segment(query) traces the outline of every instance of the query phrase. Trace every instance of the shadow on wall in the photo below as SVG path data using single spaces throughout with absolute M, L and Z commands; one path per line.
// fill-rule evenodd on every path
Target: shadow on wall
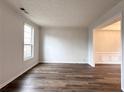
M 88 51 L 88 31 L 84 30 L 83 32 L 82 29 L 77 28 L 75 29 L 59 28 L 44 28 L 46 29 L 41 29 L 40 36 L 40 60 L 41 62 L 50 63 L 87 63 Z
M 40 43 L 40 47 L 38 48 L 40 48 L 39 52 L 40 50 L 39 55 L 39 62 L 40 60 L 41 64 L 44 59 L 44 43 L 45 39 L 44 41 L 45 37 L 42 31 L 42 30 L 42 28 L 40 29 L 41 31 L 39 32 L 40 34 L 39 39 Z M 41 57 L 42 57 L 42 58 L 41 59 Z

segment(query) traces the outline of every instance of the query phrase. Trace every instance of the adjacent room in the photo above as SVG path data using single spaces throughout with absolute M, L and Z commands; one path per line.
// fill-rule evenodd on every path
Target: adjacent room
M 122 57 L 121 50 L 121 21 L 115 21 L 104 27 L 96 29 L 94 32 L 94 37 L 93 35 L 94 39 L 94 63 L 97 64 L 121 64 L 121 58 L 122 60 L 121 55 Z
M 124 0 L 0 0 L 0 64 L 0 92 L 119 92 L 124 91 L 124 61 L 123 57 L 124 53 L 124 10 Z

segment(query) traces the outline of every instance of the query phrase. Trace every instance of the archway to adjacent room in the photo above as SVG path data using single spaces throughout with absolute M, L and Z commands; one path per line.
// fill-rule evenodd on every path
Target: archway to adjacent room
M 121 71 L 122 63 L 122 20 L 121 16 L 117 16 L 107 21 L 96 28 L 94 29 L 93 34 L 93 61 L 94 67 L 95 65 L 97 69 L 97 65 L 104 65 L 111 69 L 115 68 L 115 70 L 111 71 L 110 74 L 113 73 L 117 74 L 118 72 L 119 78 L 118 76 L 118 80 L 117 82 L 121 82 L 119 84 L 119 86 L 123 87 L 121 86 L 122 81 L 121 81 L 122 79 L 120 78 L 123 78 L 121 74 L 122 74 L 122 69 Z M 113 80 L 111 81 L 116 82 L 115 80 L 115 79 L 110 78 L 112 79 L 109 80 Z M 113 78 L 117 78 L 114 76 L 113 76 Z M 118 70 L 117 72 L 115 71 Z M 116 69 L 117 68 L 119 69 Z
M 100 27 L 96 29 L 95 30 L 93 33 L 93 43 L 94 59 L 94 63 L 97 64 L 121 64 L 121 20 L 119 19 L 117 19 L 108 24 L 104 26 Z

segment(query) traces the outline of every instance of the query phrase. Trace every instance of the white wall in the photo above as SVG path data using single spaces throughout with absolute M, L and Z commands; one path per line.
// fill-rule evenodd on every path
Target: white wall
M 93 38 L 92 40 L 93 36 L 93 32 L 96 27 L 104 23 L 105 22 L 106 22 L 110 19 L 119 15 L 120 14 L 121 15 L 124 11 L 123 12 L 124 6 L 124 1 L 122 0 L 122 2 L 121 2 L 114 7 L 106 13 L 101 17 L 96 20 L 90 25 L 89 30 L 89 64 L 93 66 L 94 66 L 93 57 Z M 121 75 L 122 73 L 121 78 L 121 86 L 122 84 L 121 88 L 122 88 L 124 92 L 124 60 L 122 57 L 122 66 L 121 71 L 122 71 Z M 123 17 L 122 20 L 123 18 L 122 25 L 123 23 L 122 32 L 122 36 L 123 38 L 122 37 L 123 42 L 122 46 L 123 45 L 122 49 L 123 53 L 124 56 L 124 15 Z
M 0 88 L 4 86 L 21 74 L 32 67 L 33 66 L 37 64 L 39 59 L 38 54 L 39 38 L 39 31 L 38 26 L 34 24 L 22 16 L 18 13 L 10 6 L 6 3 L 5 4 L 4 0 L 0 0 L 0 44 L 1 42 L 0 47 Z M 35 30 L 35 55 L 33 59 L 29 60 L 24 62 L 23 59 L 23 40 L 24 24 L 25 22 L 30 24 L 30 25 L 34 26 Z
M 122 40 L 122 59 L 121 72 L 121 87 L 124 92 L 124 56 L 123 58 L 124 54 L 124 12 L 123 10 L 122 17 L 122 32 L 121 36 Z M 124 6 L 124 3 L 123 4 Z
M 85 28 L 85 30 L 83 30 L 80 28 L 58 28 L 54 27 L 56 28 L 52 28 L 48 27 L 50 28 L 42 28 L 40 34 L 40 61 L 46 63 L 88 63 L 88 32 Z
M 2 71 L 3 67 L 2 68 L 3 62 L 0 60 L 0 85 L 2 82 L 2 75 L 3 75 Z M 2 31 L 1 26 L 2 28 L 1 22 L 2 24 L 1 20 L 2 22 L 1 17 L 1 13 L 0 15 L 0 42 L 2 42 Z M 1 49 L 2 45 L 1 43 L 0 45 L 0 58 L 1 60 L 2 58 L 2 47 Z

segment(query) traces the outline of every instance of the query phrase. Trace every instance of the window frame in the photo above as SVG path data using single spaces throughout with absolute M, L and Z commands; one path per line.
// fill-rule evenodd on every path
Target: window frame
M 23 57 L 24 61 L 26 61 L 30 60 L 34 58 L 34 27 L 32 25 L 25 23 L 24 26 L 24 42 L 25 40 L 25 26 L 27 26 L 31 28 L 31 44 L 25 44 L 25 41 L 23 45 L 24 46 L 23 51 L 24 51 L 23 54 L 24 56 Z M 25 50 L 25 45 L 29 46 L 27 45 L 31 46 L 31 56 L 29 57 L 25 57 L 24 53 L 25 54 L 24 48 Z

